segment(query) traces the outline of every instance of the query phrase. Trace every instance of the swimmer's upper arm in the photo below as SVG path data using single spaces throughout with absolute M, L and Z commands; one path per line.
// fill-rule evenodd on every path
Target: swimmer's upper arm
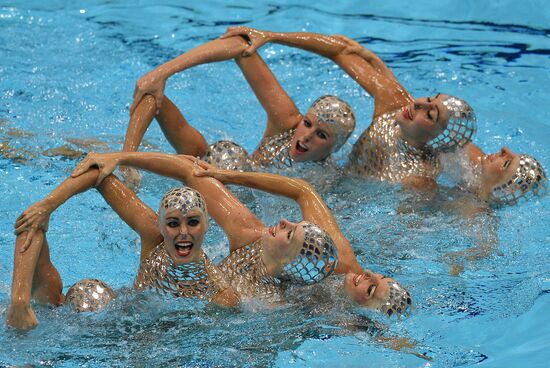
M 258 53 L 254 53 L 247 57 L 240 57 L 236 59 L 237 63 L 241 69 L 245 77 L 267 114 L 267 125 L 264 136 L 270 136 L 284 132 L 293 128 L 298 124 L 301 118 L 301 114 L 293 101 L 280 84 L 270 69 Z
M 136 194 L 122 183 L 116 176 L 111 174 L 105 178 L 97 188 L 102 194 L 106 201 L 125 223 L 132 228 L 135 232 L 139 234 L 142 242 L 141 257 L 142 259 L 149 255 L 152 249 L 162 241 L 162 237 L 159 230 L 158 216 L 154 211 L 138 198 Z

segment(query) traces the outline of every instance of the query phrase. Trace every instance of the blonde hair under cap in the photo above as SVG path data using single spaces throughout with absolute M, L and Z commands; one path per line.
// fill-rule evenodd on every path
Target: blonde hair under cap
M 332 95 L 325 95 L 318 98 L 311 106 L 309 110 L 313 112 L 319 121 L 328 124 L 332 131 L 335 137 L 335 142 L 331 152 L 337 152 L 346 141 L 355 128 L 356 119 L 352 109 L 349 104 L 337 97 Z

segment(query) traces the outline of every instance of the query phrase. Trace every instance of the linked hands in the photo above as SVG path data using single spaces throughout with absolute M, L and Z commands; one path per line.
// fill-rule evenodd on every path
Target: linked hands
M 35 203 L 22 212 L 20 216 L 17 219 L 15 225 L 15 235 L 19 235 L 24 232 L 28 231 L 25 241 L 19 250 L 23 254 L 31 245 L 42 241 L 44 232 L 47 232 L 52 209 L 48 204 L 46 199 Z
M 263 31 L 248 27 L 244 26 L 240 26 L 238 27 L 229 27 L 226 32 L 219 38 L 223 39 L 228 38 L 235 36 L 241 36 L 247 38 L 250 45 L 248 48 L 243 51 L 242 56 L 249 56 L 253 54 L 260 47 L 271 40 L 273 32 Z
M 108 153 L 102 154 L 92 152 L 87 155 L 77 166 L 71 175 L 71 177 L 77 177 L 83 174 L 93 167 L 97 167 L 99 170 L 99 174 L 95 184 L 97 186 L 109 175 L 113 173 L 119 163 L 119 160 L 116 156 L 117 154 Z
M 193 175 L 199 177 L 211 177 L 218 180 L 223 183 L 226 177 L 227 170 L 219 169 L 203 161 L 198 158 L 195 158 L 191 156 L 186 156 L 186 158 L 193 160 Z
M 368 62 L 372 62 L 376 59 L 376 55 L 372 52 L 364 47 L 358 42 L 346 36 L 342 35 L 331 35 L 331 37 L 342 43 L 344 47 L 340 53 L 345 55 L 350 54 L 356 54 Z
M 157 114 L 161 106 L 164 96 L 164 92 L 166 84 L 166 78 L 157 70 L 153 70 L 142 76 L 136 83 L 133 95 L 134 100 L 130 108 L 130 115 L 132 115 L 142 98 L 147 94 L 152 95 L 155 99 L 156 104 L 157 108 Z

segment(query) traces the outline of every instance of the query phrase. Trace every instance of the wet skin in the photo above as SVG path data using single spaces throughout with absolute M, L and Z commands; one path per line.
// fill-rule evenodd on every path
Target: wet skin
M 326 122 L 320 122 L 314 112 L 309 110 L 300 122 L 297 127 L 291 142 L 290 156 L 297 162 L 310 161 L 318 161 L 323 159 L 330 155 L 335 142 L 335 137 L 331 127 Z
M 395 280 L 383 276 L 366 270 L 363 274 L 349 273 L 346 274 L 344 282 L 344 288 L 347 294 L 357 303 L 363 306 L 375 309 L 381 307 L 386 301 L 389 295 L 389 282 L 395 282 Z
M 185 214 L 175 208 L 170 208 L 165 211 L 164 215 L 160 220 L 161 233 L 164 238 L 164 245 L 167 252 L 175 264 L 183 264 L 197 261 L 200 257 L 201 253 L 201 249 L 205 234 L 208 228 L 208 222 L 203 213 L 198 209 L 192 209 Z
M 263 258 L 265 264 L 272 275 L 277 275 L 282 269 L 286 265 L 294 259 L 298 253 L 304 241 L 304 232 L 303 223 L 293 223 L 283 218 L 277 225 L 268 228 L 264 228 L 262 235 L 264 247 Z
M 506 147 L 503 147 L 499 152 L 481 157 L 481 178 L 480 189 L 485 195 L 489 195 L 491 190 L 496 186 L 499 186 L 505 183 L 511 179 L 519 166 L 520 159 L 520 155 L 516 154 Z
M 403 138 L 415 145 L 421 145 L 436 137 L 444 131 L 447 126 L 450 116 L 449 111 L 442 102 L 449 96 L 439 93 L 432 97 L 425 97 L 416 99 L 410 104 L 404 107 L 403 110 L 396 115 L 396 120 L 400 126 Z

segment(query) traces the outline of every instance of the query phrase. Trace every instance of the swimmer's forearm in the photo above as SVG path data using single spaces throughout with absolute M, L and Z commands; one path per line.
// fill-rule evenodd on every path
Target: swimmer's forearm
M 206 43 L 190 50 L 170 61 L 156 68 L 154 72 L 158 73 L 162 78 L 166 79 L 179 72 L 197 65 L 233 59 L 241 55 L 248 46 L 247 42 L 241 37 L 231 37 L 224 39 L 217 39 Z
M 145 95 L 141 100 L 132 114 L 130 120 L 126 133 L 122 151 L 129 152 L 137 151 L 150 124 L 156 113 L 157 108 L 154 97 L 150 95 Z
M 19 305 L 27 305 L 30 303 L 32 290 L 33 277 L 41 249 L 41 242 L 36 246 L 30 247 L 22 254 L 21 249 L 28 233 L 23 233 L 17 237 L 14 256 L 14 264 L 11 293 L 11 303 Z
M 51 213 L 64 203 L 70 198 L 77 194 L 81 193 L 93 187 L 97 179 L 99 171 L 96 169 L 90 169 L 85 173 L 77 177 L 70 177 L 57 187 L 45 198 L 42 201 L 49 213 Z
M 183 159 L 177 155 L 152 152 L 121 152 L 109 154 L 117 161 L 117 165 L 123 165 L 138 168 L 155 173 L 156 174 L 187 182 L 192 178 L 192 171 L 193 163 L 187 159 Z
M 255 172 L 243 172 L 227 170 L 224 170 L 221 177 L 215 176 L 225 184 L 231 184 L 244 186 L 263 191 L 273 194 L 286 197 L 297 201 L 301 197 L 308 193 L 311 189 L 309 184 L 303 180 L 286 177 L 274 174 Z
M 275 43 L 281 44 L 292 47 L 298 48 L 315 53 L 328 58 L 331 58 L 337 55 L 347 46 L 342 42 L 333 37 L 315 33 L 303 32 L 269 32 L 269 41 Z

